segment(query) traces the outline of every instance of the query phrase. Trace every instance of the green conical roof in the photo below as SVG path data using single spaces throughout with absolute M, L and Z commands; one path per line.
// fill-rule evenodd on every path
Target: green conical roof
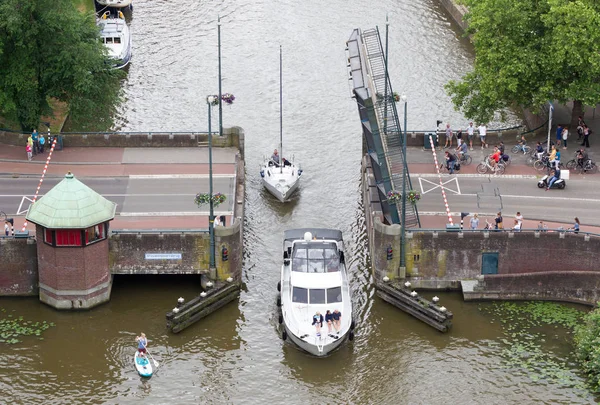
M 80 229 L 88 227 L 114 219 L 117 204 L 105 198 L 78 180 L 69 171 L 64 179 L 33 204 L 31 206 L 26 217 L 27 221 L 52 229 Z

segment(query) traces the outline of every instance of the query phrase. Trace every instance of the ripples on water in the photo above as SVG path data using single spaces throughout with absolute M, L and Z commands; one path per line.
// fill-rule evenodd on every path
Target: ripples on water
M 164 316 L 180 296 L 190 299 L 198 293 L 197 277 L 116 277 L 111 302 L 88 313 L 55 312 L 34 300 L 0 300 L 0 305 L 32 319 L 54 321 L 57 326 L 44 333 L 45 341 L 31 340 L 13 347 L 0 347 L 0 402 L 21 403 L 161 403 L 290 403 L 424 404 L 591 403 L 593 399 L 572 388 L 534 382 L 500 367 L 500 326 L 490 323 L 473 304 L 463 303 L 457 294 L 441 295 L 444 303 L 455 312 L 453 331 L 442 335 L 375 298 L 360 195 L 360 164 L 362 143 L 359 120 L 347 80 L 345 44 L 353 28 L 384 27 L 386 11 L 390 19 L 390 71 L 394 90 L 409 95 L 409 129 L 429 129 L 438 118 L 458 126 L 467 121 L 454 111 L 442 85 L 468 70 L 472 60 L 470 45 L 455 32 L 436 0 L 312 1 L 308 2 L 248 0 L 217 2 L 136 0 L 132 22 L 134 56 L 124 88 L 127 100 L 122 109 L 118 129 L 136 131 L 181 131 L 207 128 L 205 96 L 217 93 L 216 16 L 222 15 L 223 91 L 235 93 L 236 104 L 224 107 L 224 126 L 239 125 L 246 130 L 246 196 L 244 289 L 238 301 L 176 336 L 166 333 Z M 281 263 L 282 234 L 285 229 L 307 226 L 339 228 L 344 233 L 358 329 L 355 339 L 325 360 L 310 357 L 278 338 L 275 298 Z M 294 154 L 305 170 L 300 191 L 290 204 L 280 205 L 262 189 L 258 172 L 259 162 L 277 146 L 279 133 L 278 50 L 281 43 L 284 55 L 284 155 Z M 135 337 L 142 329 L 150 338 L 150 351 L 161 364 L 155 376 L 147 381 L 138 377 L 131 364 Z

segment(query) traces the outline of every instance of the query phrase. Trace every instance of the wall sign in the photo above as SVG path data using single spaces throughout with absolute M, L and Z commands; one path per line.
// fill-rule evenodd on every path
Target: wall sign
M 145 253 L 145 260 L 181 260 L 182 258 L 182 253 Z

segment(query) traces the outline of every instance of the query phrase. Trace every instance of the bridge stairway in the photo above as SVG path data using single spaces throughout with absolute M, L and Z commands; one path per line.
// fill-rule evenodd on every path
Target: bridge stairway
M 401 191 L 403 176 L 406 176 L 407 186 L 407 191 L 412 189 L 412 185 L 409 172 L 402 149 L 402 129 L 400 125 L 392 90 L 391 83 L 386 72 L 385 57 L 378 29 L 363 30 L 362 37 L 366 50 L 368 63 L 372 81 L 375 88 L 377 100 L 375 107 L 378 123 L 393 186 L 394 190 Z M 406 203 L 406 227 L 419 227 L 420 224 L 416 205 Z M 401 204 L 397 204 L 397 208 L 401 211 Z

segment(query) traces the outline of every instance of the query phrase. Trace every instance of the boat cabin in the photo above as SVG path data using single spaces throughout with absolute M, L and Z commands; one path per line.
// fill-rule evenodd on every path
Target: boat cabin
M 292 271 L 306 273 L 315 273 L 338 272 L 340 264 L 340 257 L 338 253 L 336 242 L 298 242 L 293 245 L 292 258 Z

